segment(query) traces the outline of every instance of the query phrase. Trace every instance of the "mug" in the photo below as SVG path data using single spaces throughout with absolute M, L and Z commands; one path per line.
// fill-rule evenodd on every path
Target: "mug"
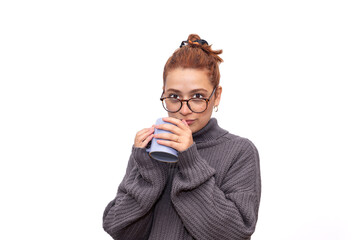
M 150 147 L 145 151 L 149 152 L 150 157 L 154 159 L 162 162 L 166 162 L 173 163 L 178 161 L 178 154 L 177 150 L 167 146 L 161 145 L 157 143 L 158 138 L 154 138 L 151 140 L 151 144 Z M 167 133 L 171 133 L 171 132 L 164 130 L 155 128 L 154 133 L 154 134 Z M 156 125 L 163 124 L 171 124 L 173 123 L 166 122 L 161 119 L 163 118 L 159 118 L 156 122 Z

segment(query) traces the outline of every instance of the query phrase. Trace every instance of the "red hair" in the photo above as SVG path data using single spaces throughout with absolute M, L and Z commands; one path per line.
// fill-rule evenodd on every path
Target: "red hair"
M 174 69 L 179 68 L 186 68 L 201 69 L 208 70 L 208 74 L 211 84 L 215 87 L 219 86 L 220 77 L 219 64 L 224 60 L 217 55 L 222 54 L 222 50 L 212 50 L 210 45 L 206 43 L 200 45 L 199 42 L 193 42 L 201 39 L 198 35 L 194 34 L 189 34 L 187 41 L 187 45 L 184 45 L 175 51 L 171 57 L 167 61 L 164 67 L 163 78 L 163 83 L 165 87 L 166 79 L 168 72 Z

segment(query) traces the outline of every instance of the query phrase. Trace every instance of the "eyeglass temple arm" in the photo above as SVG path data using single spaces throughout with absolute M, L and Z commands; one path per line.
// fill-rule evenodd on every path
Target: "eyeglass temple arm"
M 209 101 L 216 91 L 217 87 L 218 86 L 216 86 L 213 91 L 209 98 L 207 100 Z
M 162 102 L 163 99 L 164 89 L 161 95 L 160 99 Z

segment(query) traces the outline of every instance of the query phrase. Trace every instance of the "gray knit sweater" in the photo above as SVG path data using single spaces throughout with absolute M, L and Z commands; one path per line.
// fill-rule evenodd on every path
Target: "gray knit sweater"
M 179 153 L 179 161 L 175 163 L 164 163 L 151 159 L 145 149 L 133 147 L 124 179 L 119 186 L 115 199 L 108 204 L 103 214 L 103 229 L 116 240 L 143 240 L 147 239 L 160 240 L 182 240 L 187 239 L 210 240 L 241 240 L 250 239 L 256 225 L 260 200 L 261 188 L 259 157 L 256 147 L 247 139 L 231 134 L 218 126 L 216 118 L 212 118 L 204 128 L 193 134 L 194 144 L 186 150 Z

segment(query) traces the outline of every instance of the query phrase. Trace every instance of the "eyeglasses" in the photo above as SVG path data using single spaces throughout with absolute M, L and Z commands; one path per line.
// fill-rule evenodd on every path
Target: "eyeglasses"
M 196 113 L 200 113 L 204 112 L 207 108 L 208 107 L 208 103 L 215 92 L 216 88 L 218 87 L 215 87 L 211 94 L 209 98 L 191 98 L 187 100 L 182 100 L 177 98 L 171 97 L 161 97 L 160 99 L 165 110 L 171 113 L 175 113 L 179 111 L 182 108 L 183 102 L 186 102 L 188 107 L 192 112 Z M 163 91 L 162 96 L 164 93 Z

